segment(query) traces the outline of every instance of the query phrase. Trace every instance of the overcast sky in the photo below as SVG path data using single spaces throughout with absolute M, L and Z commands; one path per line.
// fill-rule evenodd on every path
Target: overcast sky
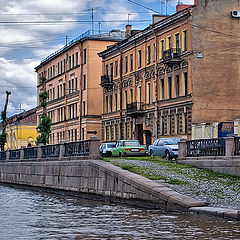
M 36 106 L 37 99 L 36 76 L 34 69 L 40 62 L 44 58 L 56 50 L 65 45 L 66 37 L 70 40 L 78 36 L 82 33 L 92 28 L 91 21 L 92 12 L 90 8 L 94 8 L 93 14 L 94 20 L 94 30 L 104 30 L 119 29 L 124 30 L 124 26 L 128 23 L 128 18 L 134 29 L 142 29 L 148 26 L 151 22 L 151 16 L 154 12 L 126 0 L 93 0 L 91 1 L 85 0 L 0 0 L 0 102 L 0 108 L 1 112 L 5 103 L 5 90 L 12 91 L 9 101 L 8 110 L 8 116 L 11 116 L 24 110 L 28 110 Z M 178 0 L 168 0 L 168 4 L 166 8 L 166 0 L 159 1 L 153 0 L 133 0 L 137 3 L 164 14 L 173 14 Z M 183 0 L 179 2 L 186 4 L 193 4 L 193 0 Z

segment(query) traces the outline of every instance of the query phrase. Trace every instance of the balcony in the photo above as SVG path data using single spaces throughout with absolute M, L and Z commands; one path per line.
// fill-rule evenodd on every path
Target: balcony
M 101 77 L 101 82 L 100 86 L 104 88 L 108 88 L 106 89 L 112 88 L 114 84 L 113 82 L 113 78 L 112 76 L 104 75 L 102 76 Z
M 163 52 L 163 63 L 166 64 L 166 65 L 171 67 L 176 64 L 178 65 L 179 64 L 182 62 L 181 55 L 181 49 L 179 48 L 171 48 Z
M 126 113 L 132 117 L 136 117 L 144 115 L 143 114 L 143 106 L 142 102 L 136 102 L 128 104 L 127 103 L 126 112 Z

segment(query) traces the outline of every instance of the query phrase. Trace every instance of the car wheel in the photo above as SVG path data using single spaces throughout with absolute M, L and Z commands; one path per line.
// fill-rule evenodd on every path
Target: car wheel
M 122 157 L 123 156 L 122 152 L 119 152 L 119 157 Z
M 112 157 L 112 152 L 109 152 L 109 157 Z
M 154 151 L 150 150 L 150 154 L 148 155 L 153 156 L 153 152 Z
M 170 160 L 171 159 L 169 151 L 167 150 L 165 153 L 165 157 L 164 155 L 165 160 Z

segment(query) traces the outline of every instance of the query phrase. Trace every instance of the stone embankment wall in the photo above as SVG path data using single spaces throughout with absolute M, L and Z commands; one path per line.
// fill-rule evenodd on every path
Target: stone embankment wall
M 44 161 L 10 162 L 0 162 L 0 182 L 5 183 L 25 185 L 29 186 L 46 188 L 54 190 L 59 190 L 70 191 L 78 195 L 87 193 L 89 195 L 94 194 L 94 196 L 104 197 L 113 201 L 126 201 L 136 206 L 143 206 L 163 209 L 170 211 L 188 211 L 188 208 L 204 206 L 204 202 L 195 199 L 178 193 L 158 183 L 152 181 L 143 177 L 127 171 L 106 162 L 98 160 L 72 160 L 68 161 Z
M 177 162 L 179 163 L 192 165 L 192 166 L 203 169 L 209 169 L 215 172 L 227 174 L 235 176 L 240 176 L 240 161 L 239 157 L 235 157 L 230 159 L 229 158 L 221 157 L 215 157 L 209 156 L 207 157 L 200 157 L 196 158 L 192 157 L 191 158 L 189 157 L 185 159 L 178 159 Z

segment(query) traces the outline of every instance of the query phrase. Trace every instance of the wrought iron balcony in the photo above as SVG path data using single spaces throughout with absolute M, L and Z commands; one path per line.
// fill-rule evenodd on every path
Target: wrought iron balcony
M 105 75 L 101 76 L 101 85 L 100 83 L 101 87 L 105 88 L 109 88 L 113 86 L 114 82 L 113 84 L 113 76 L 112 76 Z
M 136 117 L 142 115 L 143 115 L 143 109 L 142 105 L 143 106 L 142 102 L 135 102 L 133 103 L 127 104 L 126 110 L 127 114 L 133 116 L 131 117 Z
M 169 66 L 173 66 L 175 64 L 180 64 L 182 60 L 181 57 L 181 49 L 179 48 L 171 48 L 163 52 L 163 60 L 165 64 Z

